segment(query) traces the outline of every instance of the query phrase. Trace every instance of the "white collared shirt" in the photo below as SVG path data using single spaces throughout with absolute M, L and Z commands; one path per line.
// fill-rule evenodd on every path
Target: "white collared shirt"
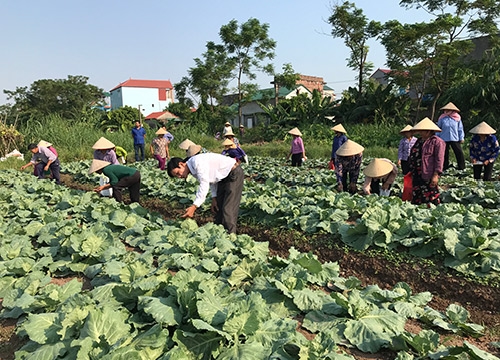
M 187 165 L 191 173 L 200 183 L 196 193 L 196 197 L 193 203 L 198 208 L 205 200 L 210 188 L 212 197 L 216 197 L 217 191 L 217 183 L 228 176 L 236 162 L 235 159 L 220 154 L 212 153 L 203 153 L 194 156 L 188 159 Z

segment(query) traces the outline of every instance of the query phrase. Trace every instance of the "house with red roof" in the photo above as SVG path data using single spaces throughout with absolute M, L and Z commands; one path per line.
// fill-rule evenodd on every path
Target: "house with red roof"
M 163 111 L 169 104 L 174 102 L 173 86 L 170 80 L 151 80 L 129 79 L 119 84 L 110 90 L 111 111 L 124 106 L 128 106 L 140 109 L 142 115 Z

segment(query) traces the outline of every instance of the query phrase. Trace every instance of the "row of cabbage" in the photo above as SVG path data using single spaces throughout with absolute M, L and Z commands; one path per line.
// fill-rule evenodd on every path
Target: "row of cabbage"
M 401 283 L 388 291 L 375 286 L 362 287 L 358 278 L 341 278 L 337 263 L 320 263 L 313 255 L 300 253 L 291 248 L 289 258 L 269 257 L 268 243 L 258 243 L 245 235 L 228 235 L 222 227 L 209 224 L 199 228 L 194 221 L 167 222 L 136 204 L 126 206 L 92 193 L 72 190 L 14 171 L 0 172 L 0 297 L 2 301 L 1 317 L 18 319 L 17 334 L 29 340 L 16 354 L 16 359 L 215 359 L 354 359 L 343 350 L 353 346 L 364 352 L 375 352 L 387 347 L 398 353 L 398 359 L 476 358 L 497 359 L 467 342 L 457 346 L 447 347 L 442 344 L 436 331 L 481 336 L 485 330 L 480 325 L 469 323 L 467 309 L 451 304 L 445 312 L 438 312 L 427 305 L 433 296 L 429 292 L 414 294 L 407 284 Z M 405 325 L 411 319 L 419 321 L 424 329 L 417 334 L 406 332 Z M 299 317 L 303 329 L 315 335 L 311 341 L 297 331 Z M 330 292 L 322 290 L 328 282 L 337 290 Z M 63 285 L 54 278 L 67 278 Z
M 484 184 L 474 182 L 464 186 L 451 189 L 443 193 L 443 199 L 450 201 L 438 206 L 415 206 L 395 196 L 388 197 L 352 195 L 335 191 L 333 186 L 317 185 L 313 180 L 323 174 L 328 184 L 336 178 L 333 172 L 321 169 L 284 167 L 268 166 L 265 160 L 259 161 L 254 158 L 254 165 L 244 168 L 248 176 L 244 188 L 241 209 L 242 219 L 268 225 L 299 229 L 309 234 L 327 233 L 332 235 L 332 242 L 338 239 L 358 250 L 377 248 L 386 249 L 405 248 L 413 255 L 420 257 L 442 256 L 446 265 L 465 274 L 497 277 L 500 271 L 500 214 L 496 207 L 500 193 L 500 185 L 496 182 Z M 190 176 L 187 182 L 168 178 L 164 172 L 154 168 L 152 163 L 140 164 L 143 187 L 142 192 L 145 196 L 189 203 L 193 200 L 197 182 Z M 276 180 L 286 178 L 286 173 L 298 179 L 311 178 L 297 185 Z M 97 181 L 83 172 L 73 171 L 81 181 L 88 182 Z M 268 168 L 266 180 L 260 172 L 264 167 Z M 472 199 L 479 196 L 483 200 L 476 204 Z

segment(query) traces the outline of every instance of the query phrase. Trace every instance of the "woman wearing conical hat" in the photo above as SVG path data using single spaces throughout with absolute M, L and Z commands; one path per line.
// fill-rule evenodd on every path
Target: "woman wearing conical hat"
M 428 204 L 432 203 L 436 205 L 440 203 L 438 183 L 439 177 L 443 173 L 444 156 L 446 145 L 444 141 L 434 134 L 441 131 L 441 130 L 433 121 L 426 117 L 413 127 L 412 131 L 420 136 L 410 151 L 409 165 L 412 176 L 412 204 Z
M 363 186 L 363 193 L 367 195 L 376 194 L 386 196 L 390 196 L 390 189 L 397 176 L 398 170 L 397 165 L 388 159 L 384 158 L 374 158 L 364 170 L 365 180 Z
M 292 166 L 302 166 L 302 162 L 306 159 L 306 156 L 304 144 L 302 138 L 301 139 L 302 134 L 299 129 L 296 127 L 291 130 L 287 133 L 292 135 L 293 139 L 291 143 L 291 148 L 289 153 L 287 156 L 287 161 L 291 157 Z
M 118 162 L 117 156 L 115 152 L 115 144 L 110 141 L 104 137 L 102 137 L 91 147 L 94 149 L 93 158 L 98 160 L 105 161 L 115 165 L 119 165 L 119 160 Z
M 227 156 L 234 158 L 240 163 L 245 162 L 246 154 L 241 147 L 237 147 L 230 139 L 227 139 L 222 142 L 222 146 L 224 146 L 224 149 L 221 154 Z
M 357 192 L 357 186 L 356 186 L 359 176 L 362 159 L 362 154 L 364 147 L 351 140 L 347 140 L 336 152 L 337 160 L 337 164 L 335 169 L 338 183 L 337 187 L 338 191 L 347 191 L 353 194 Z
M 404 137 L 400 141 L 398 148 L 398 166 L 400 166 L 402 170 L 403 175 L 406 175 L 409 171 L 409 165 L 408 161 L 411 149 L 417 140 L 417 138 L 413 136 L 413 132 L 411 131 L 412 127 L 411 125 L 408 125 L 399 132 Z
M 153 139 L 150 145 L 150 151 L 153 156 L 158 162 L 158 168 L 164 170 L 167 159 L 170 159 L 169 150 L 168 144 L 169 142 L 165 135 L 167 132 L 165 128 L 162 127 L 156 131 L 157 137 L 153 138 Z
M 480 180 L 484 168 L 483 181 L 491 181 L 492 177 L 493 165 L 499 154 L 499 144 L 495 135 L 492 135 L 497 131 L 490 126 L 486 122 L 482 122 L 469 131 L 474 134 L 470 142 L 470 156 L 473 167 L 474 180 Z
M 449 149 L 452 148 L 457 160 L 457 168 L 461 170 L 465 169 L 465 160 L 463 151 L 461 145 L 464 141 L 464 135 L 463 124 L 459 112 L 460 110 L 451 102 L 442 107 L 443 113 L 439 118 L 437 124 L 441 131 L 437 136 L 446 142 L 446 148 L 444 158 L 444 170 L 449 169 Z
M 331 160 L 335 166 L 337 166 L 336 161 L 336 152 L 348 139 L 346 135 L 346 131 L 342 124 L 338 124 L 331 128 L 331 130 L 335 133 L 332 144 Z

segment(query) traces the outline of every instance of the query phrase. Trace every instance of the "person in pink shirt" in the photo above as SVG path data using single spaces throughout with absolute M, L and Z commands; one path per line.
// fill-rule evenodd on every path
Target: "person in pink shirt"
M 292 166 L 302 166 L 302 162 L 307 159 L 306 156 L 304 145 L 302 138 L 301 139 L 302 134 L 297 127 L 296 127 L 291 130 L 287 132 L 293 136 L 293 140 L 292 140 L 290 153 L 287 155 L 287 161 L 291 155 Z

